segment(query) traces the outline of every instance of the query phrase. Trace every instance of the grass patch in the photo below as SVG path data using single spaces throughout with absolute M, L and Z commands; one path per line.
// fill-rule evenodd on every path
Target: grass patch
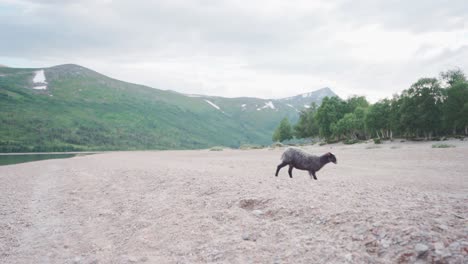
M 355 144 L 361 142 L 357 139 L 347 139 L 343 141 L 343 143 L 348 145 Z
M 375 145 L 376 144 L 381 144 L 382 142 L 383 141 L 379 138 L 375 138 L 373 140 Z
M 285 145 L 280 142 L 276 142 L 274 143 L 269 147 L 273 148 L 280 147 L 284 147 Z
M 211 151 L 223 151 L 224 149 L 224 147 L 222 146 L 213 146 L 215 147 L 211 147 L 210 150 Z
M 454 145 L 442 143 L 437 143 L 439 144 L 434 144 L 433 143 L 432 148 L 453 148 L 456 146 Z
M 263 149 L 264 147 L 260 145 L 250 144 L 244 144 L 240 146 L 239 149 L 243 150 L 256 149 Z
M 369 146 L 367 146 L 366 149 L 377 149 L 381 148 L 381 146 L 373 145 Z

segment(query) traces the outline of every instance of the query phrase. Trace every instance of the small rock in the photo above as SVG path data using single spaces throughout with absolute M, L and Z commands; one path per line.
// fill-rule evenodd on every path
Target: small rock
M 141 260 L 139 261 L 143 262 L 147 262 L 148 261 L 148 257 L 145 256 L 139 259 Z
M 73 263 L 77 264 L 81 262 L 81 257 L 78 256 L 73 259 Z
M 382 247 L 384 248 L 388 248 L 390 245 L 392 241 L 389 239 L 382 239 L 381 242 Z
M 449 247 L 451 250 L 455 250 L 454 251 L 459 249 L 460 247 L 460 243 L 458 242 L 454 242 L 450 244 Z
M 435 244 L 434 242 L 434 246 L 435 250 L 443 250 L 444 248 L 444 244 L 440 242 L 436 242 Z
M 384 231 L 382 230 L 381 229 L 378 233 L 379 238 L 382 239 L 386 237 L 387 233 Z
M 356 233 L 361 234 L 366 233 L 364 232 L 368 231 L 368 229 L 365 225 L 361 225 L 356 228 Z
M 242 239 L 248 241 L 256 241 L 257 239 L 257 237 L 255 235 L 247 233 L 245 233 L 242 235 Z
M 422 255 L 428 251 L 429 249 L 430 248 L 426 245 L 421 243 L 419 243 L 415 245 L 415 249 L 418 254 L 418 255 Z
M 138 258 L 133 256 L 129 256 L 128 259 L 129 262 L 133 263 L 138 262 Z
M 345 258 L 348 262 L 352 262 L 353 259 L 352 254 L 349 253 L 344 256 Z
M 438 228 L 444 231 L 445 231 L 449 228 L 445 225 L 442 224 L 438 226 Z
M 443 257 L 441 258 L 446 258 L 451 256 L 452 255 L 450 251 L 446 249 L 445 250 L 444 249 L 440 255 Z
M 259 210 L 253 210 L 252 213 L 253 214 L 257 216 L 259 216 L 263 214 L 263 211 Z
M 281 260 L 279 256 L 275 256 L 273 262 L 275 264 L 280 264 L 281 262 Z

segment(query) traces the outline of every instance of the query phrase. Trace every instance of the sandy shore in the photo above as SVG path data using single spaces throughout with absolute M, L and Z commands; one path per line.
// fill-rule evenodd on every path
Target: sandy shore
M 318 155 L 331 150 L 339 160 L 337 165 L 329 164 L 317 173 L 318 181 L 311 180 L 305 171 L 293 170 L 294 178 L 290 180 L 285 167 L 276 178 L 274 173 L 283 149 L 207 151 L 119 152 L 77 157 L 68 159 L 42 161 L 0 167 L 0 263 L 282 263 L 411 263 L 415 262 L 468 263 L 468 142 L 452 141 L 456 148 L 431 148 L 432 143 L 388 143 L 377 146 L 373 144 L 318 146 L 305 147 L 309 151 Z

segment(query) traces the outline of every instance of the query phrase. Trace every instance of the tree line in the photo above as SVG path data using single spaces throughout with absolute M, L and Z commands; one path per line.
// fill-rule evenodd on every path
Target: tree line
M 361 140 L 373 138 L 384 139 L 391 139 L 395 137 L 422 139 L 431 139 L 435 137 L 454 135 L 468 135 L 468 82 L 465 74 L 459 68 L 440 73 L 439 78 L 421 78 L 400 94 L 379 101 L 371 105 L 364 96 L 353 96 L 345 100 L 335 97 L 325 97 L 319 107 L 314 103 L 309 107 L 301 112 L 297 124 L 291 125 L 287 118 L 283 119 L 274 132 L 272 141 L 282 141 L 297 138 L 306 138 L 319 137 L 329 141 L 345 140 L 350 141 Z

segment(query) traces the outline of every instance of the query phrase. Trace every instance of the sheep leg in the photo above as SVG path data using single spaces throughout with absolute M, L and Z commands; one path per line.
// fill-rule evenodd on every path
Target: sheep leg
M 277 166 L 277 170 L 275 176 L 278 176 L 278 174 L 281 168 L 282 168 L 287 165 L 289 165 L 287 163 L 283 162 Z
M 291 165 L 290 164 L 288 172 L 291 179 L 292 177 L 293 179 L 292 174 L 293 166 Z
M 309 174 L 312 180 L 312 176 L 315 180 L 318 180 L 316 176 L 315 171 L 309 171 Z

